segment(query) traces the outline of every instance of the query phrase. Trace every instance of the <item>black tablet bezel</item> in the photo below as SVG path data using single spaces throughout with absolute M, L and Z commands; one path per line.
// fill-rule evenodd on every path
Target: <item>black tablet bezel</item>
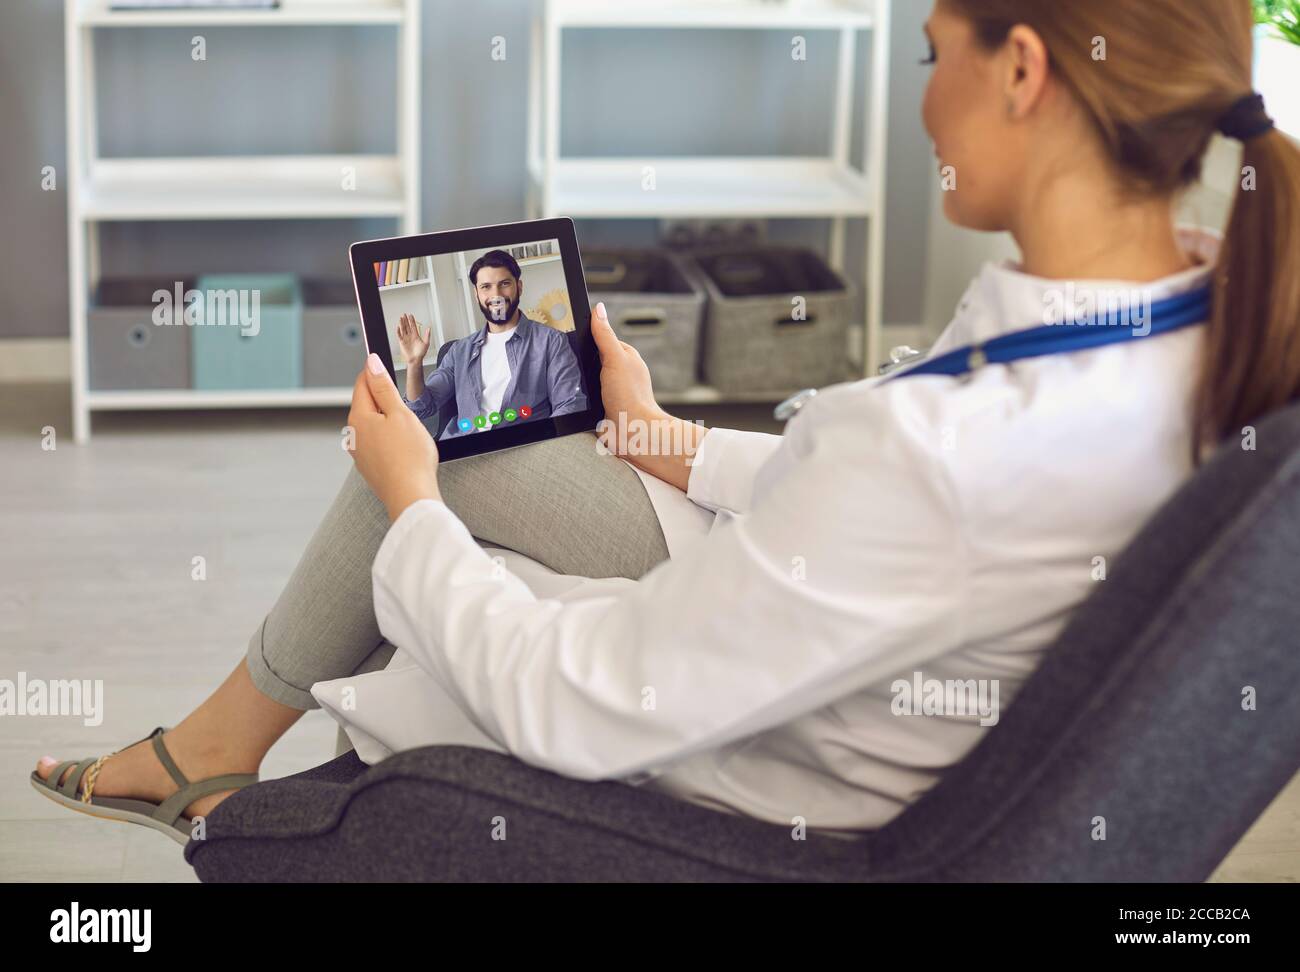
M 354 286 L 362 319 L 367 352 L 378 354 L 393 381 L 397 380 L 374 267 L 374 263 L 492 247 L 506 247 L 555 239 L 559 241 L 563 269 L 579 341 L 579 366 L 586 385 L 589 408 L 583 412 L 498 427 L 489 433 L 459 436 L 436 441 L 441 462 L 479 455 L 579 432 L 595 430 L 604 415 L 599 382 L 599 356 L 590 327 L 591 310 L 573 220 L 562 217 L 462 229 L 353 243 L 349 250 Z

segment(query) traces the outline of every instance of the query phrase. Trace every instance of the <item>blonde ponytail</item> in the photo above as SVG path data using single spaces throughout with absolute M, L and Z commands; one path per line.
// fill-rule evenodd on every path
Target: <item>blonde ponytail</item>
M 1244 140 L 1242 176 L 1216 270 L 1213 313 L 1206 332 L 1206 352 L 1196 399 L 1195 423 L 1197 451 L 1212 447 L 1228 437 L 1237 435 L 1265 414 L 1300 399 L 1300 150 L 1285 134 L 1274 129 Z

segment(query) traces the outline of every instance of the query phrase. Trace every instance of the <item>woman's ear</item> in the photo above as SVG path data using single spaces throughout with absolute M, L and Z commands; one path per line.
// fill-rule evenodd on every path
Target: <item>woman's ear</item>
M 1046 46 L 1037 32 L 1024 24 L 1012 27 L 1004 47 L 1006 62 L 1005 93 L 1009 121 L 1023 120 L 1037 107 L 1046 89 L 1050 70 L 1050 59 Z

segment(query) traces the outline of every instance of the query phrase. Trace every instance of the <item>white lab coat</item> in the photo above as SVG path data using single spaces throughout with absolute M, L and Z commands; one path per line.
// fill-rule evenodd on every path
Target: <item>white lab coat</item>
M 780 823 L 837 831 L 878 828 L 912 802 L 976 744 L 992 724 L 985 714 L 900 710 L 901 682 L 978 680 L 1005 709 L 1076 607 L 1104 577 L 1105 566 L 1191 473 L 1190 405 L 1201 352 L 1202 327 L 1146 340 L 981 369 L 965 380 L 919 376 L 891 383 L 869 380 L 830 388 L 805 407 L 780 437 L 713 429 L 696 458 L 686 496 L 657 482 L 651 490 L 674 556 L 639 581 L 566 579 L 510 554 L 503 571 L 442 502 L 418 501 L 392 525 L 372 568 L 379 629 L 400 649 L 384 672 L 316 684 L 312 694 L 342 724 L 365 762 L 420 745 L 457 743 L 510 752 L 526 762 L 582 779 L 621 778 L 709 805 Z M 936 352 L 1039 324 L 1056 283 L 990 264 L 972 284 Z M 1185 231 L 1184 246 L 1206 265 L 1148 286 L 1153 301 L 1196 288 L 1208 280 L 1218 241 L 1205 232 Z

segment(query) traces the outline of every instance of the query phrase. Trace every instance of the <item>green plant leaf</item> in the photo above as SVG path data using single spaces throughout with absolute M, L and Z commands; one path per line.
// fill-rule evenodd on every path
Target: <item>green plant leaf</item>
M 1296 45 L 1300 47 L 1300 0 L 1253 0 L 1255 17 L 1257 23 L 1267 26 L 1275 37 Z

